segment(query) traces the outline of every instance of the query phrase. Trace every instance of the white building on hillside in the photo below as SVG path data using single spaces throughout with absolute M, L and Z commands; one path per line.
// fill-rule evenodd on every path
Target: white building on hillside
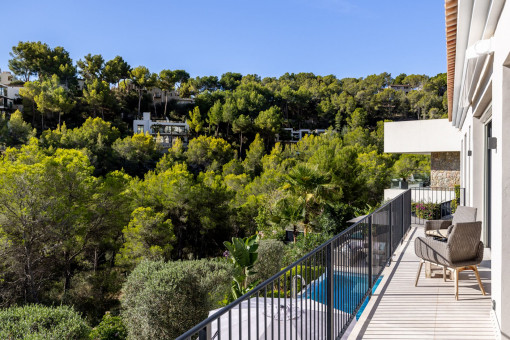
M 0 84 L 7 85 L 8 85 L 13 81 L 17 79 L 8 71 L 1 71 L 0 69 Z
M 323 133 L 327 130 L 323 129 L 314 129 L 316 130 L 304 129 L 295 130 L 292 128 L 283 128 L 281 133 L 276 135 L 276 141 L 279 142 L 295 143 L 302 139 L 305 136 L 311 134 L 318 135 Z
M 189 127 L 187 123 L 177 122 L 173 122 L 166 120 L 151 120 L 150 112 L 143 112 L 143 120 L 133 120 L 133 129 L 134 133 L 150 133 L 156 139 L 159 133 L 160 140 L 158 140 L 165 149 L 171 147 L 178 137 L 182 141 L 184 145 L 187 145 L 189 136 Z

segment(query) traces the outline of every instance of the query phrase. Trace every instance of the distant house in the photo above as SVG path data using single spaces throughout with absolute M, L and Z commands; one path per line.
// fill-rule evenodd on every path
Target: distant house
M 283 128 L 281 132 L 281 133 L 276 135 L 276 141 L 278 142 L 289 143 L 295 143 L 302 139 L 305 136 L 311 134 L 318 135 L 323 133 L 327 130 L 323 129 L 314 129 L 316 130 L 304 129 L 295 130 L 292 128 Z
M 151 96 L 155 104 L 164 104 L 165 100 L 172 101 L 176 101 L 177 103 L 182 105 L 187 104 L 194 104 L 194 98 L 184 98 L 180 97 L 178 91 L 165 91 L 159 88 L 152 88 L 144 91 L 146 93 Z M 136 90 L 136 87 L 131 83 L 127 81 L 126 86 L 128 90 Z
M 5 85 L 0 84 L 0 112 L 12 111 L 13 107 L 13 100 L 8 95 L 8 87 Z
M 394 85 L 390 85 L 389 87 L 394 90 L 399 91 L 401 91 L 407 94 L 408 93 L 413 90 L 412 86 L 407 84 L 408 85 L 404 85 L 396 84 Z
M 172 101 L 172 100 L 177 102 L 179 104 L 193 104 L 195 99 L 191 98 L 182 98 L 180 97 L 178 92 L 176 91 L 167 91 L 166 96 L 164 91 L 158 88 L 153 88 L 155 89 L 148 90 L 147 93 L 151 95 L 155 104 L 164 104 L 166 99 L 168 99 L 168 102 Z
M 163 148 L 170 148 L 179 137 L 185 146 L 187 145 L 189 137 L 189 127 L 187 123 L 179 122 L 172 122 L 168 120 L 151 120 L 151 116 L 150 112 L 143 112 L 143 120 L 133 120 L 133 129 L 134 133 L 149 133 L 155 138 L 159 137 L 157 141 L 160 143 Z
M 0 69 L 0 84 L 7 85 L 9 85 L 11 82 L 16 80 L 14 76 L 10 73 L 12 72 L 5 71 L 1 71 Z

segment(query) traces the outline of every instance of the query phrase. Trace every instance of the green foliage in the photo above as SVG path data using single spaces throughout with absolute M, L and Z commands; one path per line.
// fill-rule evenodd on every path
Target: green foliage
M 90 329 L 82 318 L 71 308 L 66 306 L 52 307 L 46 307 L 39 305 L 28 305 L 21 307 L 16 307 L 0 310 L 0 338 L 5 339 L 20 339 L 35 340 L 58 339 L 87 339 Z
M 243 162 L 243 166 L 246 173 L 254 177 L 258 176 L 262 171 L 262 159 L 265 153 L 265 150 L 263 142 L 258 133 L 251 145 L 250 143 L 249 149 Z
M 460 203 L 460 198 L 461 190 L 460 185 L 456 185 L 454 186 L 455 198 L 451 203 L 452 214 L 455 213 L 455 212 L 457 208 Z
M 125 137 L 124 139 L 118 139 L 113 143 L 112 148 L 121 160 L 124 169 L 131 175 L 141 175 L 146 172 L 155 168 L 157 161 L 161 155 L 161 149 L 152 136 L 147 133 L 145 134 L 135 134 L 132 136 Z
M 101 322 L 97 326 L 93 328 L 89 336 L 89 340 L 123 340 L 127 338 L 127 332 L 126 328 L 123 323 L 121 317 L 117 316 L 113 316 L 109 313 L 106 313 L 103 317 Z
M 420 155 L 404 154 L 394 163 L 393 168 L 393 174 L 397 176 L 406 180 L 413 174 L 422 174 L 427 175 L 430 171 L 430 156 L 424 155 Z
M 125 241 L 115 261 L 120 265 L 125 265 L 133 267 L 144 259 L 156 260 L 160 259 L 169 260 L 171 256 L 171 252 L 173 248 L 171 244 L 175 241 L 175 237 L 172 224 L 170 220 L 165 218 L 165 213 L 157 213 L 151 208 L 146 208 L 140 207 L 133 211 L 129 225 L 123 231 Z
M 233 263 L 237 271 L 232 282 L 232 293 L 233 301 L 246 293 L 257 285 L 258 281 L 249 283 L 249 277 L 255 274 L 253 268 L 258 258 L 259 235 L 254 235 L 243 239 L 239 238 L 232 238 L 232 242 L 225 241 L 224 244 L 228 251 L 228 256 L 227 258 L 229 262 Z
M 223 165 L 227 163 L 232 159 L 234 154 L 229 143 L 224 140 L 225 139 L 203 136 L 199 136 L 199 137 L 192 139 L 189 143 L 186 153 L 188 163 L 193 171 L 199 171 L 208 170 L 217 171 L 222 168 Z
M 95 116 L 99 110 L 104 120 L 104 109 L 112 105 L 114 99 L 111 93 L 109 83 L 98 79 L 94 79 L 89 83 L 87 85 L 83 91 L 83 98 L 92 108 Z
M 102 75 L 104 80 L 111 84 L 117 84 L 123 79 L 128 79 L 131 68 L 127 62 L 125 62 L 121 56 L 116 56 L 115 58 L 106 62 L 103 70 L 102 71 Z
M 0 115 L 0 145 L 3 144 L 7 146 L 17 146 L 22 144 L 26 144 L 31 138 L 35 137 L 36 133 L 35 129 L 32 129 L 31 125 L 23 120 L 22 115 L 20 111 L 16 110 L 15 112 L 11 114 L 9 120 L 6 119 L 5 113 Z
M 91 83 L 95 80 L 98 80 L 101 75 L 102 75 L 104 66 L 104 58 L 100 55 L 93 55 L 89 53 L 85 56 L 83 60 L 78 60 L 77 65 L 79 68 L 79 72 L 81 76 L 85 79 L 87 83 Z
M 283 256 L 285 248 L 283 242 L 273 239 L 261 239 L 259 243 L 258 252 L 258 260 L 255 264 L 253 269 L 255 273 L 250 279 L 251 282 L 260 282 L 264 281 L 279 272 L 283 265 Z
M 103 179 L 92 176 L 93 168 L 85 154 L 77 150 L 57 149 L 53 154 L 47 155 L 34 141 L 30 145 L 17 149 L 9 148 L 0 162 L 0 222 L 2 239 L 6 242 L 0 250 L 1 256 L 3 297 L 1 303 L 7 305 L 20 301 L 36 302 L 49 298 L 48 292 L 55 281 L 61 280 L 57 301 L 65 301 L 70 287 L 73 274 L 71 270 L 86 253 L 98 246 L 99 242 L 107 242 L 108 235 L 116 230 L 122 224 L 126 197 L 121 194 L 127 180 L 122 173 L 112 173 Z
M 320 233 L 309 233 L 306 235 L 301 235 L 297 237 L 296 242 L 288 245 L 287 246 L 285 251 L 284 262 L 285 265 L 289 265 L 296 261 L 330 239 L 334 235 L 328 234 Z
M 209 310 L 219 307 L 218 303 L 224 299 L 228 292 L 233 271 L 232 266 L 224 261 L 201 260 L 197 261 L 156 262 L 146 261 L 141 262 L 128 277 L 123 289 L 122 306 L 123 306 L 122 319 L 128 331 L 128 339 L 172 339 L 180 335 L 207 317 Z

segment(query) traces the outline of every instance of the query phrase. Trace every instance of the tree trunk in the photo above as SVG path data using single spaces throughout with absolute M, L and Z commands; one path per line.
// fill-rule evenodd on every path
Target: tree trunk
M 35 127 L 35 116 L 36 112 L 35 107 L 35 101 L 32 101 L 32 105 L 33 113 L 32 111 L 33 117 L 32 122 L 32 126 Z
M 240 148 L 239 157 L 241 157 L 242 153 L 242 142 L 243 144 L 242 139 L 243 139 L 242 134 L 242 130 L 240 133 Z
M 59 117 L 58 121 L 58 125 L 60 128 L 61 120 L 61 112 L 59 112 L 58 119 Z
M 140 117 L 141 111 L 140 113 L 141 105 L 142 91 L 140 88 L 139 93 L 138 98 L 139 96 L 138 105 L 138 114 Z
M 65 262 L 65 266 L 64 279 L 65 277 L 64 286 L 64 290 L 63 294 L 62 301 L 65 301 L 68 292 L 71 287 L 71 265 L 69 257 L 69 255 L 65 250 L 64 255 Z
M 38 297 L 37 290 L 35 289 L 33 280 L 34 280 L 32 267 L 31 252 L 30 245 L 26 245 L 24 248 L 25 252 L 25 302 L 38 303 Z M 26 237 L 23 238 L 26 240 Z

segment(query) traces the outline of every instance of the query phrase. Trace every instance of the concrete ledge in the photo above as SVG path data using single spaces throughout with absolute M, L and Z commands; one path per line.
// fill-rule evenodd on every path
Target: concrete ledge
M 437 119 L 433 120 L 423 120 L 396 122 L 384 122 L 384 152 L 389 153 L 401 153 L 428 154 L 434 152 L 445 152 L 460 151 L 461 143 L 461 135 L 460 131 L 453 127 L 447 119 Z

